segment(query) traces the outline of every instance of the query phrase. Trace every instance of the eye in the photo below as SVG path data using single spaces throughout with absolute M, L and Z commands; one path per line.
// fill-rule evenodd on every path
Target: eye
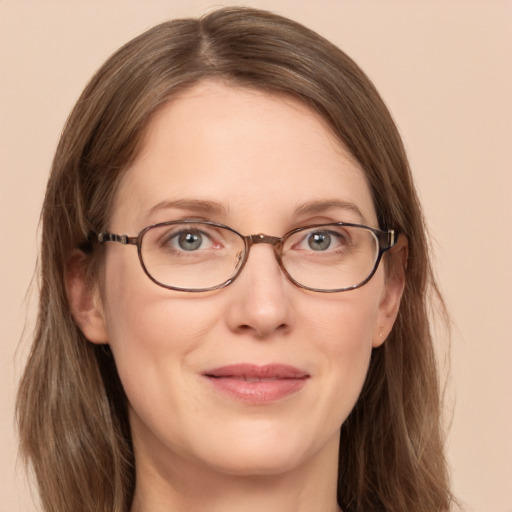
M 316 230 L 306 234 L 305 239 L 307 242 L 307 248 L 317 252 L 340 249 L 348 244 L 348 239 L 347 234 L 340 230 Z
M 191 231 L 187 232 L 180 232 L 177 236 L 173 237 L 178 245 L 180 249 L 187 251 L 194 251 L 200 248 L 203 242 L 203 235 L 196 231 Z
M 163 248 L 167 248 L 179 252 L 195 252 L 214 248 L 219 244 L 213 243 L 213 236 L 203 231 L 195 228 L 187 227 L 178 231 L 174 230 L 164 235 L 160 240 L 159 245 Z
M 347 231 L 340 227 L 331 226 L 327 229 L 315 228 L 297 232 L 290 239 L 288 248 L 300 251 L 310 251 L 318 253 L 330 253 L 344 251 L 347 247 L 351 245 L 351 237 Z
M 307 241 L 308 245 L 312 250 L 317 251 L 322 251 L 326 250 L 330 247 L 332 242 L 332 238 L 330 234 L 325 231 L 320 232 L 316 232 L 312 233 L 307 237 Z

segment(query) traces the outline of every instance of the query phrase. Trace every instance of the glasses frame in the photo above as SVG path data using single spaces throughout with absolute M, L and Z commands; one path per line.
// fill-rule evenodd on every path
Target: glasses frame
M 137 248 L 139 261 L 145 273 L 151 281 L 160 286 L 171 290 L 196 293 L 222 289 L 235 281 L 242 271 L 248 259 L 251 247 L 261 243 L 271 245 L 280 268 L 289 281 L 297 287 L 311 291 L 323 293 L 337 293 L 356 289 L 366 284 L 374 275 L 381 261 L 383 254 L 395 246 L 399 235 L 398 231 L 393 229 L 383 230 L 360 224 L 341 222 L 314 224 L 293 229 L 281 237 L 270 236 L 262 233 L 250 235 L 243 235 L 229 226 L 211 221 L 188 219 L 171 221 L 152 224 L 142 229 L 134 238 L 124 234 L 120 235 L 108 232 L 101 232 L 98 236 L 99 243 L 114 242 L 124 245 L 135 245 Z M 155 279 L 146 268 L 142 255 L 142 243 L 144 235 L 150 230 L 157 227 L 175 225 L 177 224 L 202 224 L 225 229 L 239 236 L 244 242 L 244 254 L 243 259 L 235 274 L 221 284 L 206 288 L 183 288 L 164 284 Z M 296 281 L 287 271 L 282 261 L 282 249 L 285 241 L 294 234 L 301 231 L 318 227 L 327 227 L 330 226 L 342 226 L 362 228 L 374 234 L 378 243 L 378 254 L 372 270 L 368 276 L 362 281 L 349 287 L 330 290 L 308 287 Z

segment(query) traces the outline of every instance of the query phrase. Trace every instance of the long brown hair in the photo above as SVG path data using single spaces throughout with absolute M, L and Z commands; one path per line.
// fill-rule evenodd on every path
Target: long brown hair
M 397 320 L 387 342 L 373 352 L 368 376 L 359 400 L 341 429 L 338 498 L 344 511 L 432 512 L 449 510 L 451 499 L 444 456 L 439 386 L 429 321 L 429 302 L 438 296 L 430 264 L 424 221 L 400 137 L 388 111 L 369 79 L 348 56 L 319 35 L 292 21 L 267 12 L 244 8 L 225 8 L 198 19 L 176 20 L 158 25 L 120 48 L 100 69 L 83 92 L 67 122 L 55 156 L 42 212 L 42 241 L 39 314 L 33 346 L 19 390 L 17 409 L 22 452 L 34 468 L 44 512 L 129 511 L 135 486 L 135 467 L 124 391 L 109 349 L 88 342 L 71 318 L 65 290 L 66 260 L 76 247 L 87 253 L 91 282 L 101 259 L 101 250 L 90 235 L 106 228 L 118 181 L 139 151 L 145 128 L 155 111 L 172 97 L 201 80 L 211 78 L 238 85 L 294 96 L 322 115 L 330 124 L 334 133 L 363 166 L 372 193 L 380 227 L 397 229 L 410 241 L 405 290 Z

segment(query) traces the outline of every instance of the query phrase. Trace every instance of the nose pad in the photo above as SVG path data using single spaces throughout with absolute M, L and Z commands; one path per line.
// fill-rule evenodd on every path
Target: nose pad
M 291 328 L 293 321 L 293 314 L 290 299 L 291 285 L 282 271 L 277 260 L 274 248 L 265 244 L 252 247 L 242 272 L 233 284 L 229 286 L 232 298 L 229 310 L 228 321 L 230 329 L 239 332 L 250 333 L 260 338 L 268 337 L 274 333 L 287 331 Z

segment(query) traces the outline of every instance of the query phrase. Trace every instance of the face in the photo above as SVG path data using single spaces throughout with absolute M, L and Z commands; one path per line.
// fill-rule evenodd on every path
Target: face
M 386 280 L 382 264 L 370 282 L 357 290 L 339 293 L 316 293 L 296 287 L 283 276 L 270 245 L 255 245 L 241 274 L 230 286 L 214 291 L 195 293 L 172 291 L 155 285 L 143 272 L 134 246 L 108 243 L 99 296 L 85 315 L 75 314 L 86 336 L 93 342 L 110 344 L 128 400 L 134 443 L 138 461 L 161 472 L 172 473 L 177 465 L 235 475 L 282 473 L 318 461 L 335 465 L 340 427 L 355 404 L 365 378 L 372 347 L 382 343 L 391 328 L 399 292 Z M 335 139 L 321 118 L 297 101 L 291 98 L 204 81 L 168 103 L 151 121 L 141 153 L 122 179 L 109 228 L 112 232 L 134 236 L 147 225 L 164 221 L 195 218 L 223 223 L 242 233 L 280 236 L 297 227 L 311 224 L 344 221 L 377 227 L 376 215 L 366 180 L 360 166 Z

